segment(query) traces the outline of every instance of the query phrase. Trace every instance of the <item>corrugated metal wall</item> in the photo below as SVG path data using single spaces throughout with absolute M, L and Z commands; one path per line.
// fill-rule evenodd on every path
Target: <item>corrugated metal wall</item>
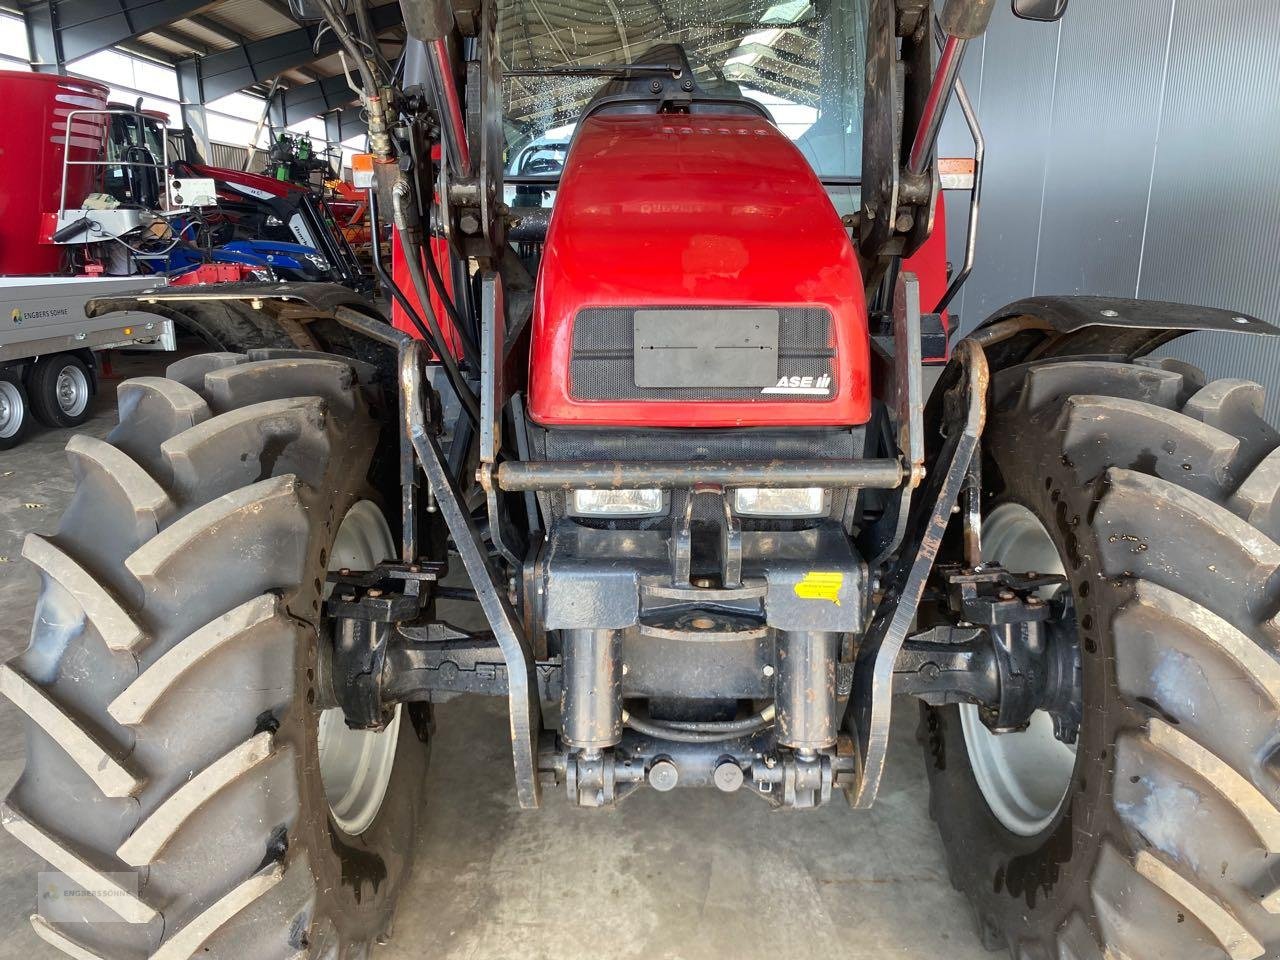
M 982 119 L 988 158 L 976 268 L 957 306 L 967 329 L 1007 302 L 1033 294 L 1096 293 L 1186 302 L 1246 311 L 1280 326 L 1280 81 L 1280 3 L 1251 0 L 1072 0 L 1061 24 L 1041 24 L 1017 20 L 1001 0 L 986 40 L 968 50 L 963 75 Z M 1268 414 L 1280 422 L 1280 340 L 1195 333 L 1168 350 L 1211 373 L 1260 380 L 1269 389 Z M 952 107 L 944 134 L 942 153 L 962 156 L 971 149 L 957 108 Z M 953 200 L 951 213 L 953 260 L 960 262 L 962 204 Z
M 211 154 L 209 158 L 210 165 L 238 170 L 242 169 L 248 154 L 247 148 L 242 146 L 234 146 L 213 141 L 211 145 Z M 263 159 L 260 153 L 258 158 Z

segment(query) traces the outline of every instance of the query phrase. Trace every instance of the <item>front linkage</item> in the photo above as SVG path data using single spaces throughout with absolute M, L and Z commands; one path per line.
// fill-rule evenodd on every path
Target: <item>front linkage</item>
M 1017 363 L 1032 348 L 1049 357 L 1096 353 L 1101 343 L 1137 356 L 1189 329 L 1242 329 L 1240 314 L 1172 305 L 1087 298 L 1041 298 L 1012 305 L 959 345 L 934 397 L 945 397 L 927 432 L 918 377 L 909 377 L 914 310 L 908 308 L 894 329 L 904 349 L 890 349 L 898 389 L 890 394 L 902 432 L 903 459 L 770 463 L 601 463 L 501 460 L 500 430 L 483 430 L 478 483 L 464 497 L 436 391 L 428 386 L 424 344 L 305 285 L 281 285 L 271 290 L 220 291 L 268 315 L 284 310 L 298 347 L 395 358 L 384 377 L 400 392 L 401 557 L 372 571 L 339 572 L 329 608 L 335 638 L 334 683 L 351 726 L 376 729 L 396 702 L 444 700 L 466 692 L 507 697 L 519 803 L 536 808 L 543 781 L 563 784 L 576 804 L 612 803 L 643 785 L 750 788 L 778 806 L 815 806 L 842 788 L 859 808 L 874 801 L 883 770 L 893 693 L 910 693 L 929 703 L 973 703 L 991 730 L 1018 729 L 1037 708 L 1050 713 L 1058 739 L 1071 743 L 1080 720 L 1073 612 L 1051 578 L 986 566 L 981 561 L 977 465 L 988 387 L 987 356 L 1002 368 Z M 633 594 L 650 639 L 664 630 L 726 640 L 718 649 L 734 653 L 706 683 L 741 682 L 742 696 L 767 706 L 747 718 L 663 723 L 622 710 L 617 696 L 643 676 L 642 647 L 620 648 L 601 633 L 563 631 L 601 672 L 566 675 L 566 657 L 548 653 L 537 584 L 547 571 L 523 566 L 504 575 L 467 505 L 485 487 L 511 494 L 583 483 L 692 489 L 712 503 L 743 476 L 754 486 L 810 486 L 809 468 L 825 471 L 821 483 L 901 495 L 874 538 L 889 566 L 877 582 L 843 540 L 845 554 L 808 550 L 805 556 L 845 575 L 840 605 L 828 604 L 829 623 L 775 624 L 778 641 L 760 640 L 769 581 L 783 575 L 754 561 L 762 549 L 727 521 L 710 546 L 722 560 L 723 602 L 705 624 L 682 620 L 681 588 L 711 596 L 705 584 L 684 584 L 680 553 L 646 571 Z M 416 535 L 422 511 L 439 511 L 489 625 L 488 633 L 470 634 L 431 619 L 444 568 L 420 556 Z M 493 307 L 488 309 L 480 391 L 487 418 L 497 409 L 495 373 L 503 348 Z M 963 535 L 966 566 L 936 565 L 944 533 L 953 522 Z M 926 434 L 942 438 L 925 477 L 916 468 Z M 561 703 L 560 736 L 543 730 L 542 704 Z M 181 291 L 150 291 L 146 301 L 180 301 L 193 295 Z M 495 275 L 484 283 L 490 305 L 500 298 Z M 676 665 L 663 681 L 688 683 Z M 1268 330 L 1261 322 L 1245 317 L 1249 333 Z M 910 278 L 904 277 L 905 303 L 913 304 Z M 672 543 L 683 542 L 678 520 Z
M 1069 631 L 1045 628 L 1059 617 L 1057 605 L 1038 596 L 1058 579 L 933 565 L 968 472 L 985 411 L 986 367 L 980 347 L 963 343 L 947 379 L 950 394 L 944 451 L 916 499 L 888 590 L 873 608 L 864 566 L 836 529 L 807 535 L 803 560 L 786 561 L 785 534 L 745 532 L 724 505 L 723 479 L 705 464 L 664 464 L 659 482 L 691 489 L 685 510 L 672 517 L 671 554 L 665 561 L 636 535 L 566 528 L 550 531 L 554 549 L 556 537 L 594 536 L 589 552 L 609 552 L 626 540 L 643 570 L 609 580 L 595 566 L 549 565 L 545 591 L 525 590 L 526 617 L 516 616 L 514 583 L 498 575 L 439 446 L 439 404 L 423 405 L 422 346 L 397 338 L 406 433 L 492 630 L 472 634 L 428 618 L 444 567 L 421 560 L 388 562 L 371 571 L 338 571 L 327 610 L 335 632 L 335 686 L 349 726 L 377 730 L 398 702 L 440 702 L 465 693 L 508 697 L 518 790 L 522 806 L 537 805 L 540 781 L 560 783 L 579 806 L 608 806 L 646 784 L 660 791 L 692 786 L 752 790 L 776 806 L 814 807 L 842 788 L 858 806 L 870 804 L 880 779 L 888 730 L 888 696 L 897 689 L 933 702 L 977 702 L 994 728 L 1018 727 L 1039 707 L 1063 702 L 1063 736 L 1072 731 Z M 625 689 L 670 697 L 733 696 L 767 705 L 749 717 L 682 721 L 634 715 L 623 707 Z M 716 587 L 690 581 L 694 501 L 705 501 L 720 519 L 712 546 L 722 565 Z M 592 465 L 543 463 L 511 474 L 510 491 L 560 484 L 570 469 L 577 485 Z M 725 472 L 749 470 L 756 485 L 813 482 L 790 465 L 774 472 L 741 462 L 715 468 Z M 608 484 L 622 488 L 655 483 L 652 464 L 608 464 Z M 536 656 L 528 625 L 563 631 L 562 656 Z M 700 658 L 714 644 L 716 669 L 700 678 L 687 669 L 696 661 L 680 655 L 692 636 Z M 541 703 L 560 702 L 560 734 L 542 730 Z M 875 482 L 878 461 L 849 462 L 860 483 Z M 806 590 L 832 591 L 830 604 L 786 603 Z M 908 634 L 921 603 L 938 625 Z M 590 626 L 576 624 L 572 611 L 589 605 Z M 897 465 L 898 484 L 907 489 L 910 471 Z M 870 624 L 858 650 L 844 649 Z M 904 398 L 904 409 L 921 409 L 918 396 Z

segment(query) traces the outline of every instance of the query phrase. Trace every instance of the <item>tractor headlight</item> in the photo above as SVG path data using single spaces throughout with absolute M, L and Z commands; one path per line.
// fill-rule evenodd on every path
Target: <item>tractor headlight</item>
M 658 516 L 667 512 L 666 497 L 662 489 L 628 489 L 624 490 L 573 490 L 570 499 L 570 514 L 576 516 L 607 517 L 643 517 Z
M 807 488 L 739 488 L 734 491 L 734 513 L 745 516 L 802 518 L 823 516 L 826 512 L 826 496 L 823 487 Z

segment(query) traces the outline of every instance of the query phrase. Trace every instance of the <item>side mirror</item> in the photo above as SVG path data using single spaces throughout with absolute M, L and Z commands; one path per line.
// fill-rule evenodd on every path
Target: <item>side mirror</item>
M 1068 0 L 1012 0 L 1012 10 L 1017 17 L 1029 20 L 1045 22 L 1053 22 L 1059 20 L 1064 14 L 1068 4 Z

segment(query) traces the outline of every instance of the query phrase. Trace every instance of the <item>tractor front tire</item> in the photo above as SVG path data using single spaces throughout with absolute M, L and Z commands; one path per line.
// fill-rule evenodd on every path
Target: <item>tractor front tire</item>
M 984 942 L 1021 960 L 1249 960 L 1280 955 L 1280 549 L 1280 437 L 1262 420 L 1262 387 L 1239 379 L 1205 383 L 1199 371 L 1179 363 L 1079 360 L 1030 363 L 996 373 L 984 443 L 984 555 L 1045 573 L 1063 571 L 1073 602 L 1084 715 L 1073 757 L 1041 713 L 1024 733 L 987 733 L 973 707 L 924 708 L 922 721 L 933 815 L 942 833 L 953 883 L 972 901 Z
M 377 783 L 349 779 L 335 792 L 324 758 L 331 721 L 323 605 L 326 571 L 339 555 L 376 563 L 393 544 L 366 481 L 379 426 L 351 365 L 339 358 L 262 353 L 198 355 L 172 364 L 167 376 L 130 379 L 119 387 L 120 423 L 105 441 L 76 435 L 66 448 L 78 483 L 55 536 L 29 536 L 23 553 L 41 572 L 42 582 L 30 647 L 0 670 L 0 688 L 25 714 L 27 767 L 3 804 L 3 826 L 49 865 L 33 925 L 38 936 L 73 957 L 183 959 L 195 955 L 241 959 L 364 956 L 371 942 L 388 934 L 395 900 L 409 867 L 426 763 L 425 726 L 397 720 L 367 765 L 382 770 Z M 360 766 L 359 743 L 355 755 L 344 747 L 348 767 Z

